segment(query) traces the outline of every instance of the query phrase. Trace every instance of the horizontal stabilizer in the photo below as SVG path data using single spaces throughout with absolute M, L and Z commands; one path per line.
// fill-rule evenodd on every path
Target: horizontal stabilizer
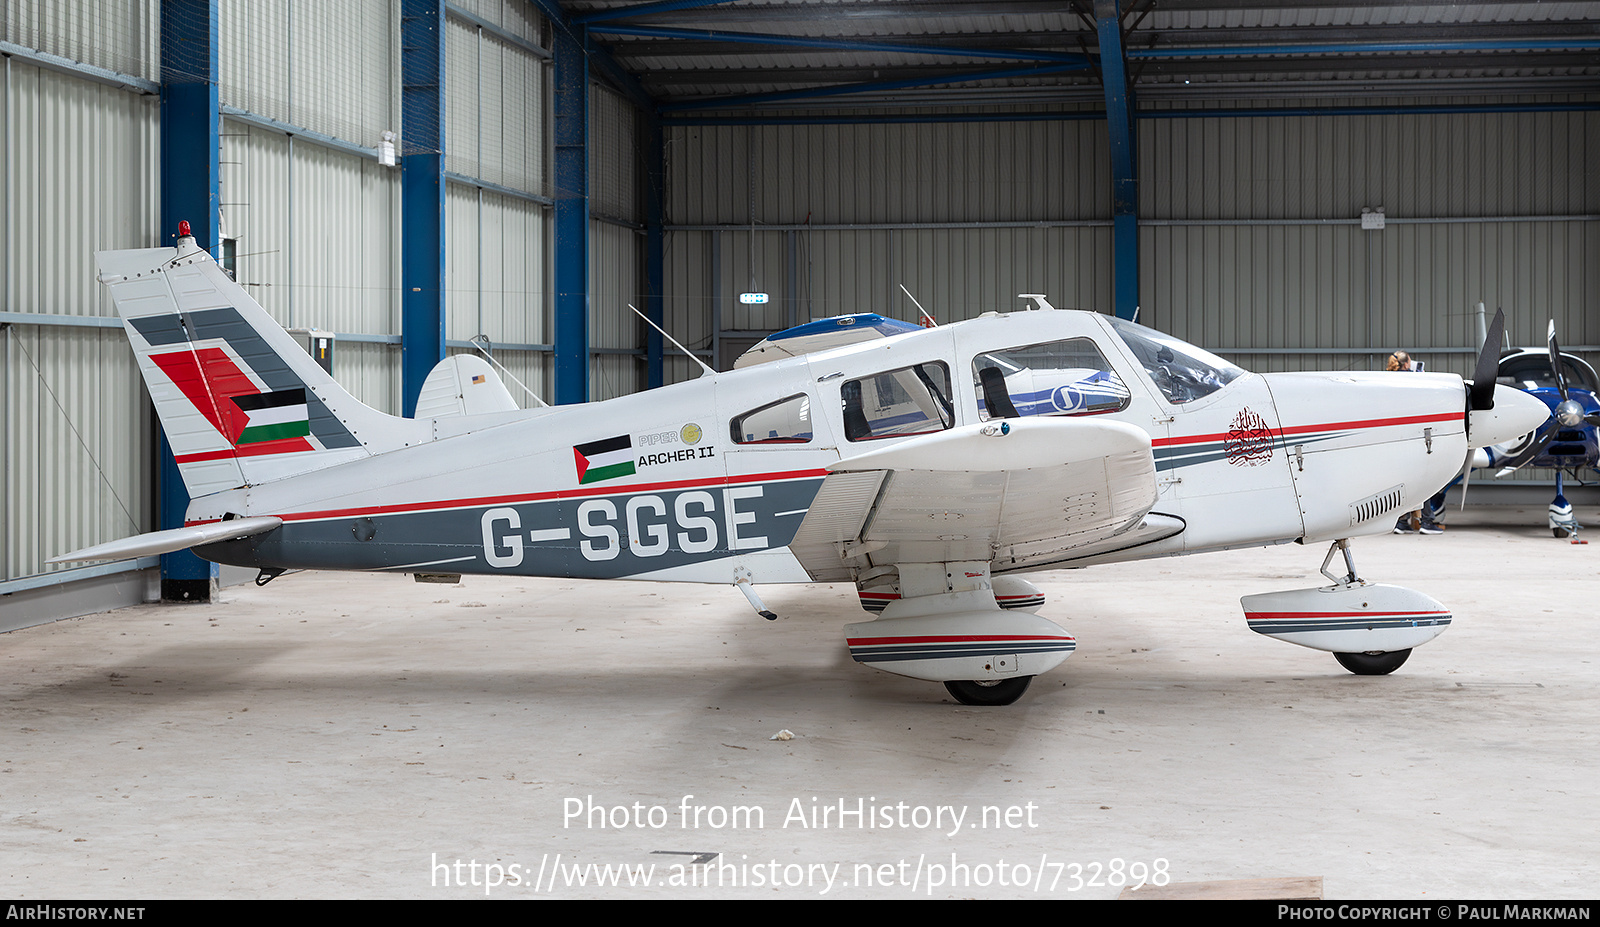
M 284 520 L 275 516 L 254 516 L 195 526 L 178 528 L 143 534 L 82 549 L 47 560 L 51 564 L 77 561 L 126 559 L 168 553 L 206 544 L 264 533 L 280 526 Z

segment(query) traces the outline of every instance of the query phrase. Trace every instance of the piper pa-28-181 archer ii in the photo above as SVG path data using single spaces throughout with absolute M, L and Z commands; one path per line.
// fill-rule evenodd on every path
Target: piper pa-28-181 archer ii
M 1036 613 L 1044 596 L 1016 573 L 1289 542 L 1332 543 L 1321 569 L 1333 585 L 1244 597 L 1249 628 L 1333 654 L 1354 673 L 1385 674 L 1450 624 L 1450 612 L 1423 593 L 1358 578 L 1347 539 L 1390 531 L 1396 513 L 1416 508 L 1460 471 L 1468 451 L 1531 432 L 1549 413 L 1538 399 L 1496 383 L 1490 347 L 1471 386 L 1450 374 L 1249 373 L 1203 350 L 1127 320 L 1048 305 L 928 328 L 866 314 L 819 320 L 775 335 L 750 350 L 732 370 L 598 403 L 521 410 L 481 358 L 447 357 L 424 384 L 415 418 L 387 416 L 356 401 L 188 236 L 175 247 L 98 253 L 101 282 L 110 288 L 191 498 L 185 526 L 78 551 L 57 560 L 112 559 L 189 548 L 208 560 L 260 569 L 259 584 L 291 568 L 459 574 L 502 574 L 734 584 L 769 618 L 753 587 L 765 583 L 853 582 L 873 619 L 844 628 L 854 660 L 894 673 L 943 683 L 962 704 L 1008 704 L 1076 649 L 1076 639 Z M 1327 569 L 1341 551 L 1348 571 L 1341 579 Z

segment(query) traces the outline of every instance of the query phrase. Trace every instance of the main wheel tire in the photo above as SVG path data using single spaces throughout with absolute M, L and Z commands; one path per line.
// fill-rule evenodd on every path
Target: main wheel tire
M 1012 704 L 1026 692 L 1033 677 L 1028 675 L 1004 680 L 956 680 L 944 682 L 946 689 L 959 702 L 966 705 L 983 706 L 1000 706 Z
M 1360 653 L 1334 653 L 1335 657 L 1341 665 L 1351 672 L 1358 675 L 1386 675 L 1393 672 L 1406 662 L 1412 651 L 1408 649 L 1376 654 Z

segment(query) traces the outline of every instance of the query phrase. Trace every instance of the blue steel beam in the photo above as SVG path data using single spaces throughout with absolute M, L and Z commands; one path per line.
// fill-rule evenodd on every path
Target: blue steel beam
M 929 112 L 925 114 L 819 115 L 678 115 L 660 120 L 662 125 L 670 126 L 691 125 L 887 125 L 891 123 L 913 123 L 919 125 L 959 122 L 1082 122 L 1106 119 L 1106 114 L 1097 109 L 1079 110 L 1053 110 L 1046 112 Z
M 653 100 L 636 79 L 616 62 L 606 49 L 593 42 L 587 34 L 587 30 L 570 19 L 557 0 L 528 0 L 532 5 L 543 13 L 553 26 L 552 32 L 556 35 L 563 35 L 581 46 L 588 56 L 590 66 L 601 76 L 640 107 L 649 110 L 653 105 Z
M 588 109 L 588 60 L 581 40 L 566 29 L 553 30 L 554 42 L 555 159 L 554 182 L 556 187 L 554 280 L 555 300 L 553 325 L 555 354 L 554 398 L 557 405 L 588 402 L 589 339 L 588 334 L 589 294 Z
M 162 244 L 171 244 L 181 220 L 188 222 L 197 245 L 215 255 L 220 251 L 220 215 L 219 0 L 167 0 L 161 4 L 162 81 L 161 86 L 160 224 Z M 161 555 L 163 601 L 209 601 L 218 573 L 216 566 L 187 550 Z M 160 440 L 157 492 L 159 529 L 170 529 L 184 526 L 189 497 L 163 429 Z
M 1135 108 L 1130 100 L 1123 51 L 1118 0 L 1095 0 L 1094 9 L 1099 40 L 1101 73 L 1106 105 L 1113 185 L 1114 250 L 1113 300 L 1116 316 L 1130 320 L 1135 317 L 1139 303 L 1138 287 L 1139 279 L 1137 209 L 1137 185 L 1133 113 Z
M 1342 43 L 1279 45 L 1168 47 L 1126 50 L 1126 58 L 1133 59 L 1191 58 L 1196 57 L 1251 57 L 1275 55 L 1295 56 L 1370 53 L 1419 53 L 1465 51 L 1532 51 L 1600 49 L 1600 39 L 1573 39 L 1521 40 L 1433 41 L 1408 43 Z
M 669 127 L 694 126 L 795 125 L 914 124 L 1105 120 L 1106 112 L 1099 110 L 1013 112 L 845 115 L 679 116 L 662 119 L 662 125 Z M 1253 118 L 1296 116 L 1380 115 L 1421 115 L 1499 113 L 1577 112 L 1600 111 L 1600 102 L 1576 103 L 1548 103 L 1494 104 L 1292 107 L 1230 109 L 1144 110 L 1134 113 L 1134 119 Z
M 1015 49 L 950 46 L 926 43 L 889 42 L 866 39 L 824 37 L 643 26 L 595 26 L 591 31 L 595 33 L 641 37 L 718 41 L 731 43 L 818 49 L 934 55 L 950 57 L 966 57 L 1088 64 L 1090 59 L 1082 54 L 1038 51 Z
M 619 19 L 646 16 L 656 13 L 728 4 L 736 0 L 660 0 L 660 2 L 647 2 L 625 7 L 618 7 L 593 11 L 571 18 L 575 24 L 583 25 L 591 23 Z
M 1338 106 L 1217 109 L 1147 110 L 1136 113 L 1137 119 L 1200 118 L 1242 118 L 1355 115 L 1419 115 L 1565 112 L 1600 111 L 1600 102 L 1570 103 L 1545 102 L 1520 104 L 1437 104 L 1374 106 Z
M 1039 65 L 982 71 L 972 71 L 941 76 L 912 78 L 892 81 L 877 81 L 758 94 L 715 96 L 671 103 L 662 103 L 659 108 L 662 113 L 699 109 L 717 108 L 793 100 L 903 89 L 914 87 L 1044 75 L 1084 69 L 1089 65 L 1081 63 Z
M 445 354 L 445 189 L 443 149 L 444 31 L 444 4 L 440 0 L 403 0 L 401 29 L 402 49 L 402 283 L 402 385 L 403 415 L 414 416 L 424 379 Z

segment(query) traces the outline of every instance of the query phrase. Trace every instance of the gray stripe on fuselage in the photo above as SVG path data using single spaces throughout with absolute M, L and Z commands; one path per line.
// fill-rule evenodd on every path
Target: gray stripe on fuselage
M 787 547 L 823 481 L 817 478 L 758 484 L 721 483 L 677 489 L 590 496 L 445 510 L 368 516 L 357 513 L 338 519 L 287 523 L 267 534 L 196 548 L 197 554 L 217 562 L 244 566 L 348 570 L 382 570 L 465 556 L 450 572 L 592 578 L 615 578 L 725 558 L 738 552 Z M 567 539 L 529 541 L 530 534 L 570 528 Z M 639 537 L 630 537 L 628 508 L 633 500 Z M 730 520 L 743 545 L 730 547 Z M 662 545 L 666 547 L 658 554 L 640 553 Z
M 1451 616 L 1442 616 L 1437 618 L 1425 619 L 1400 618 L 1384 619 L 1312 619 L 1301 621 L 1281 619 L 1258 620 L 1250 624 L 1251 630 L 1267 636 L 1289 633 L 1301 633 L 1313 631 L 1373 630 L 1444 626 L 1451 624 Z

